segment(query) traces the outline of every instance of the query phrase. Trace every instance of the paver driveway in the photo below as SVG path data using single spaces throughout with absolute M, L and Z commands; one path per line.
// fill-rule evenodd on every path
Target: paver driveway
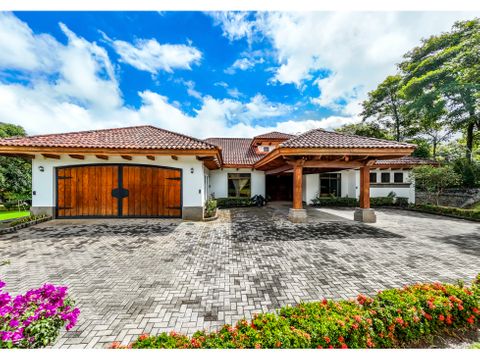
M 172 330 L 191 333 L 198 329 L 215 329 L 227 322 L 233 322 L 244 316 L 249 317 L 255 312 L 270 311 L 283 305 L 326 298 L 343 298 L 418 281 L 454 281 L 458 279 L 471 280 L 480 270 L 480 223 L 470 222 L 398 210 L 377 211 L 378 223 L 373 225 L 360 224 L 346 219 L 352 217 L 352 210 L 309 210 L 311 217 L 308 224 L 293 224 L 285 220 L 286 208 L 222 210 L 219 221 L 204 223 L 190 223 L 177 220 L 126 220 L 52 221 L 0 238 L 0 260 L 10 260 L 10 265 L 0 266 L 0 275 L 7 283 L 7 290 L 18 293 L 46 282 L 68 285 L 82 312 L 80 320 L 75 330 L 62 334 L 55 347 L 104 347 L 113 341 L 128 342 L 143 332 L 154 334 Z

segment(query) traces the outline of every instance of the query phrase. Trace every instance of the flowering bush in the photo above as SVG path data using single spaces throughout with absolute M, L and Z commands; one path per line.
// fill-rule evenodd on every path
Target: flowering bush
M 33 289 L 28 291 L 23 295 L 19 295 L 12 299 L 11 295 L 7 292 L 1 290 L 6 284 L 0 280 L 0 348 L 37 348 L 46 346 L 53 342 L 58 336 L 60 328 L 65 326 L 68 331 L 76 324 L 80 311 L 78 308 L 74 308 L 74 301 L 67 297 L 67 287 L 56 287 L 50 284 L 46 284 L 38 289 Z
M 320 302 L 303 303 L 293 307 L 284 307 L 275 314 L 268 313 L 256 315 L 251 322 L 242 319 L 234 326 L 226 325 L 217 332 L 207 333 L 200 331 L 189 337 L 172 332 L 168 334 L 164 333 L 158 336 L 141 335 L 138 339 L 126 347 L 133 348 L 360 348 L 394 348 L 410 346 L 425 339 L 426 335 L 433 334 L 450 329 L 461 329 L 478 327 L 480 320 L 480 274 L 469 288 L 460 283 L 455 285 L 435 283 L 431 284 L 418 284 L 402 288 L 383 291 L 372 297 L 360 295 L 355 299 L 338 301 L 324 300 Z M 122 348 L 119 343 L 114 343 L 111 348 Z

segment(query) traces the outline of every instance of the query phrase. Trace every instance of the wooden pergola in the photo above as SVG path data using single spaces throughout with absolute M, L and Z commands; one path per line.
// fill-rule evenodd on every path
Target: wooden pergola
M 266 175 L 279 174 L 286 172 L 293 172 L 293 200 L 292 207 L 293 213 L 301 214 L 303 209 L 302 194 L 302 183 L 304 174 L 338 171 L 348 169 L 360 169 L 360 196 L 359 201 L 360 209 L 365 210 L 370 210 L 370 169 L 378 159 L 394 159 L 409 155 L 414 151 L 415 145 L 401 147 L 391 148 L 383 147 L 345 147 L 329 148 L 325 147 L 293 148 L 287 148 L 279 147 L 270 153 L 255 164 L 255 169 L 261 170 L 265 171 Z

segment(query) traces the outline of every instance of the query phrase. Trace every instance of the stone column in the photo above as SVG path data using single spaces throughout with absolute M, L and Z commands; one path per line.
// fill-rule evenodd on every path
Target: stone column
M 361 166 L 360 169 L 360 197 L 359 201 L 360 203 L 360 207 L 355 209 L 354 220 L 369 223 L 376 223 L 376 216 L 374 210 L 370 208 L 370 172 L 368 166 Z

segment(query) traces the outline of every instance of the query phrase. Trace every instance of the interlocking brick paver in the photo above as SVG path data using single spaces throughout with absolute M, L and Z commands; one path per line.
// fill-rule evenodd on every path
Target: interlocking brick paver
M 167 219 L 54 220 L 0 238 L 0 260 L 10 260 L 10 264 L 0 267 L 1 278 L 7 282 L 7 290 L 17 294 L 47 282 L 69 286 L 69 290 L 82 312 L 78 324 L 70 333 L 63 332 L 54 347 L 104 347 L 114 340 L 126 344 L 144 332 L 155 334 L 174 330 L 191 334 L 200 329 L 212 330 L 262 311 L 271 311 L 287 304 L 331 298 L 348 298 L 360 293 L 373 293 L 377 290 L 422 281 L 440 281 L 471 280 L 480 270 L 480 223 L 471 222 L 398 210 L 377 210 L 378 223 L 370 225 L 362 224 L 347 220 L 353 217 L 352 210 L 325 210 L 309 209 L 309 223 L 293 224 L 286 220 L 287 208 L 269 206 L 265 208 L 221 210 L 219 221 L 198 223 Z

